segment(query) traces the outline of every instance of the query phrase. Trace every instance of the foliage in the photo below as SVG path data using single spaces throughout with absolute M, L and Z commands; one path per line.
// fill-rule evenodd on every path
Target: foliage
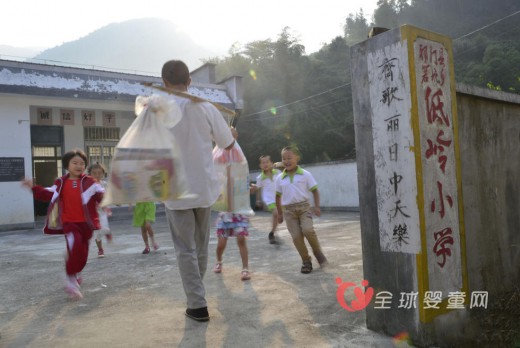
M 242 47 L 234 45 L 225 58 L 213 58 L 209 61 L 217 64 L 217 78 L 222 79 L 230 75 L 243 75 L 245 105 L 239 123 L 239 142 L 248 158 L 251 167 L 256 168 L 259 155 L 270 154 L 274 161 L 280 161 L 280 149 L 290 144 L 298 145 L 302 152 L 302 163 L 325 161 L 346 158 L 349 152 L 353 154 L 354 138 L 351 106 L 349 102 L 350 92 L 347 82 L 349 73 L 348 64 L 348 47 L 343 37 L 338 37 L 316 54 L 309 56 L 305 55 L 305 48 L 291 33 L 290 28 L 284 28 L 276 41 L 266 40 L 251 42 Z M 305 96 L 309 96 L 340 86 L 344 86 L 317 97 L 305 100 Z
M 344 33 L 345 39 L 348 45 L 351 45 L 366 39 L 370 29 L 370 25 L 365 17 L 362 9 L 355 14 L 351 14 L 347 17 L 346 22 L 344 28 Z
M 394 28 L 404 24 L 413 25 L 448 36 L 453 38 L 456 81 L 495 89 L 518 93 L 519 89 L 520 67 L 518 63 L 520 56 L 518 21 L 519 14 L 513 15 L 520 10 L 520 2 L 511 0 L 413 0 L 409 3 L 404 0 L 378 0 L 378 7 L 374 13 L 372 26 Z M 347 42 L 358 37 L 347 37 Z M 475 32 L 471 36 L 466 34 Z
M 263 154 L 271 155 L 274 161 L 280 161 L 280 149 L 289 144 L 297 144 L 302 152 L 302 163 L 308 163 L 355 158 L 355 149 L 352 104 L 350 88 L 350 70 L 349 47 L 366 39 L 371 27 L 385 27 L 390 29 L 407 23 L 448 36 L 453 38 L 454 63 L 457 81 L 489 88 L 516 93 L 520 90 L 520 33 L 517 22 L 520 3 L 516 0 L 378 0 L 378 7 L 369 21 L 362 11 L 346 16 L 343 35 L 334 38 L 317 52 L 306 55 L 305 48 L 286 26 L 275 41 L 269 39 L 250 42 L 244 45 L 234 44 L 226 57 L 209 59 L 217 65 L 217 78 L 223 79 L 231 75 L 243 75 L 244 95 L 244 108 L 239 124 L 239 141 L 248 158 L 251 168 L 257 168 L 258 157 Z

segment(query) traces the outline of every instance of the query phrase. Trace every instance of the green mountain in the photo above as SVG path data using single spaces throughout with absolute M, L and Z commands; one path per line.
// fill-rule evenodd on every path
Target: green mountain
M 152 18 L 125 21 L 120 23 L 112 23 L 97 30 L 82 38 L 46 50 L 34 57 L 34 62 L 45 63 L 53 63 L 61 65 L 103 69 L 134 73 L 141 73 L 153 75 L 160 75 L 160 71 L 164 62 L 171 59 L 180 59 L 186 62 L 191 70 L 203 64 L 200 60 L 217 54 L 197 44 L 187 35 L 179 30 L 174 23 L 167 20 Z
M 46 48 L 40 47 L 17 47 L 6 45 L 0 45 L 0 58 L 3 59 L 14 60 L 18 60 L 23 61 L 38 54 Z

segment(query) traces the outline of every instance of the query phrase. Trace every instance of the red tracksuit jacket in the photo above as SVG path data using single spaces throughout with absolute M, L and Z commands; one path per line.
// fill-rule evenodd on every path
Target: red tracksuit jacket
M 35 199 L 46 202 L 50 202 L 47 214 L 44 230 L 44 234 L 63 234 L 63 226 L 61 218 L 62 209 L 60 195 L 65 182 L 69 177 L 69 173 L 59 178 L 54 182 L 53 186 L 45 188 L 36 184 L 32 189 Z M 92 230 L 96 230 L 101 228 L 96 207 L 98 203 L 102 200 L 105 189 L 90 176 L 82 174 L 80 178 L 80 187 L 84 213 L 87 223 Z

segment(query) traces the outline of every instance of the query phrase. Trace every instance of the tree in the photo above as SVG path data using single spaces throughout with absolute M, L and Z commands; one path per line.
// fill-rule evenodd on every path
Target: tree
M 347 17 L 346 22 L 344 26 L 344 34 L 347 45 L 351 46 L 352 45 L 367 39 L 370 28 L 366 18 L 365 18 L 362 8 L 360 11 L 355 14 L 351 14 Z
M 397 5 L 395 0 L 379 0 L 377 4 L 378 8 L 374 12 L 374 21 L 376 26 L 391 29 L 399 26 L 399 14 Z

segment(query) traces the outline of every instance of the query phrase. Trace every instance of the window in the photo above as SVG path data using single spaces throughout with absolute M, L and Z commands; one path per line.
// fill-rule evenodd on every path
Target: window
M 120 129 L 112 127 L 84 127 L 84 135 L 85 141 L 93 141 L 97 140 L 106 141 L 113 141 L 118 142 L 120 137 Z
M 86 153 L 89 164 L 98 163 L 102 164 L 108 172 L 110 168 L 111 161 L 114 155 L 116 145 L 119 140 L 120 128 L 102 127 L 85 127 L 84 132 Z
M 96 144 L 92 143 L 87 143 L 86 145 L 88 162 L 91 164 L 98 163 L 103 165 L 108 172 L 110 168 L 111 161 L 114 155 L 115 149 L 116 144 L 102 143 L 97 142 Z
M 62 154 L 61 153 L 61 147 L 59 146 L 33 146 L 32 149 L 32 157 L 46 157 L 57 158 L 55 157 L 61 158 Z

